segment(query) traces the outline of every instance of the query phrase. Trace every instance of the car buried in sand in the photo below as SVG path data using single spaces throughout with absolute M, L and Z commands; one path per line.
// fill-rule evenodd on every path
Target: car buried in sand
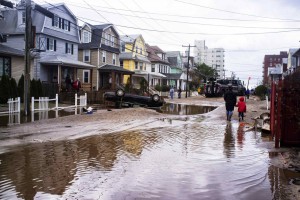
M 124 107 L 122 106 L 132 107 L 136 105 L 138 106 L 147 107 L 160 107 L 166 102 L 157 94 L 156 94 L 149 96 L 145 96 L 132 94 L 126 93 L 122 89 L 118 89 L 114 92 L 105 92 L 104 95 L 104 100 L 107 101 L 115 102 L 116 107 L 119 108 Z

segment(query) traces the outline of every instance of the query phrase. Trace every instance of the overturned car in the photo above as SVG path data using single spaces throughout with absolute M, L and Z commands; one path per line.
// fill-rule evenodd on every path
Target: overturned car
M 144 96 L 126 93 L 121 89 L 119 89 L 114 92 L 105 92 L 104 95 L 104 100 L 107 101 L 115 102 L 116 107 L 121 108 L 119 107 L 125 106 L 132 107 L 135 105 L 146 107 L 159 107 L 163 105 L 165 103 L 163 99 L 157 94 L 156 94 L 149 96 Z

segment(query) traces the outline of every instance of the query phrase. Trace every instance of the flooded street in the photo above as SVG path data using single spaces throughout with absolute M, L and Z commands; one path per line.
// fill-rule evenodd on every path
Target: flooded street
M 259 145 L 262 141 L 261 133 L 252 131 L 243 132 L 243 124 L 233 121 L 227 125 L 225 121 L 213 122 L 204 120 L 200 117 L 193 117 L 187 120 L 179 119 L 158 119 L 156 128 L 145 127 L 138 130 L 130 130 L 108 134 L 95 135 L 68 141 L 55 141 L 14 146 L 4 153 L 0 154 L 0 199 L 101 199 L 105 200 L 128 199 L 208 199 L 216 200 L 225 199 L 280 199 L 284 200 L 290 199 L 289 180 L 285 180 L 285 171 L 270 165 L 270 157 L 275 156 Z

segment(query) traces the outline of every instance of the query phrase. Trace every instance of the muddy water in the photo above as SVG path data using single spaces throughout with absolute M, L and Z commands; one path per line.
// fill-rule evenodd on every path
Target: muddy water
M 211 111 L 215 109 L 217 107 L 211 106 L 205 106 L 193 105 L 179 104 L 167 103 L 163 105 L 158 111 L 159 112 L 167 114 L 180 115 L 193 115 L 206 113 Z
M 261 134 L 253 132 L 243 132 L 242 127 L 238 127 L 238 122 L 231 125 L 216 125 L 212 123 L 194 123 L 190 122 L 162 128 L 123 132 L 112 134 L 93 136 L 70 141 L 33 144 L 14 147 L 9 151 L 0 155 L 0 199 L 101 199 L 105 200 L 136 199 L 209 199 L 217 200 L 222 199 L 261 199 L 265 200 L 272 199 L 289 199 L 288 181 L 283 178 L 284 171 L 270 165 L 269 154 L 265 149 L 256 147 L 261 141 Z

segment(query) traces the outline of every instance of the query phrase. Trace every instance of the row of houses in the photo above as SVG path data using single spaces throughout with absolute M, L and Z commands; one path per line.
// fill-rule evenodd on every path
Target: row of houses
M 130 82 L 137 89 L 142 78 L 145 78 L 153 88 L 157 85 L 166 85 L 173 86 L 177 88 L 185 89 L 188 80 L 184 63 L 185 57 L 181 55 L 180 51 L 165 52 L 157 46 L 148 44 L 146 42 L 141 34 L 120 36 L 113 24 L 104 24 L 94 25 L 86 23 L 79 27 L 76 16 L 72 12 L 64 3 L 53 5 L 44 5 L 43 7 L 55 15 L 52 19 L 39 12 L 33 7 L 31 14 L 34 31 L 34 48 L 31 49 L 31 57 L 30 78 L 39 79 L 44 83 L 57 85 L 58 91 L 65 91 L 67 87 L 65 81 L 67 76 L 74 80 L 78 78 L 81 80 L 83 91 L 98 91 L 102 89 L 113 89 Z M 2 7 L 0 11 L 2 17 L 0 20 L 0 76 L 7 75 L 18 80 L 24 72 L 25 22 L 26 22 L 25 11 L 25 3 L 22 1 L 13 8 Z

